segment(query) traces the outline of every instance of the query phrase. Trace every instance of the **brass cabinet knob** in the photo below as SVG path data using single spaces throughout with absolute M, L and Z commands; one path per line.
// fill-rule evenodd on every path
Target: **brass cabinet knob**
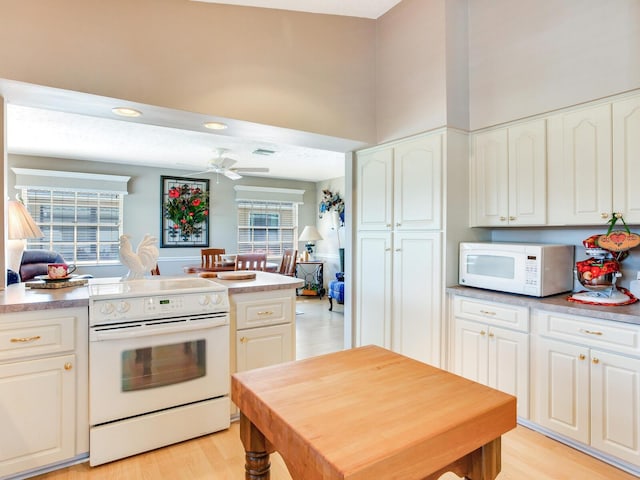
M 485 334 L 486 336 L 486 332 L 483 330 L 481 330 L 480 333 L 480 335 L 484 336 Z
M 71 362 L 66 362 L 64 365 L 64 369 L 68 371 L 71 370 L 72 370 L 73 366 Z
M 609 214 L 607 213 L 601 213 L 600 215 L 602 219 L 604 219 L 608 218 Z
M 245 337 L 241 337 L 240 340 L 240 342 L 244 344 L 248 342 L 248 339 Z
M 584 354 L 580 354 L 579 357 L 580 360 L 585 360 L 586 356 Z
M 509 219 L 511 221 L 515 221 L 516 219 L 516 217 L 514 216 L 510 216 Z
M 599 363 L 599 359 L 595 357 L 592 359 L 592 363 L 594 364 L 598 364 Z
M 505 221 L 507 220 L 506 217 L 502 216 L 500 217 L 499 218 L 500 221 Z

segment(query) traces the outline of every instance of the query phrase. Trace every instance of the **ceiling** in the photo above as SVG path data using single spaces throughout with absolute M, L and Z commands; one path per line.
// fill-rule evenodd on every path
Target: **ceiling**
M 256 7 L 317 13 L 377 19 L 401 1 L 402 0 L 194 0 L 200 2 L 223 4 Z
M 226 149 L 224 156 L 238 161 L 232 166 L 239 168 L 268 167 L 270 172 L 241 175 L 317 182 L 344 175 L 344 153 L 365 146 L 361 143 L 337 138 L 229 119 L 206 116 L 194 113 L 123 101 L 116 99 L 56 89 L 0 79 L 0 93 L 7 101 L 7 153 L 176 169 L 185 175 L 206 170 L 209 161 L 216 157 L 218 149 Z M 110 109 L 118 106 L 127 106 L 142 111 L 142 116 L 134 120 L 115 116 Z M 214 132 L 203 127 L 204 121 L 219 121 L 229 126 L 226 130 Z M 276 152 L 269 156 L 254 154 L 256 149 L 271 150 Z

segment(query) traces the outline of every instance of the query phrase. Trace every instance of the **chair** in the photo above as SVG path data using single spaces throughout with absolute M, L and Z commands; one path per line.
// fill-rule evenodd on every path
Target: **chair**
M 226 252 L 224 248 L 208 248 L 206 249 L 201 249 L 201 268 L 205 270 L 213 269 L 214 265 L 222 262 L 221 256 L 225 254 Z
M 51 263 L 66 263 L 62 255 L 54 251 L 32 249 L 34 250 L 24 250 L 19 271 L 20 279 L 24 282 L 30 280 L 39 275 L 47 275 L 48 272 L 47 265 Z
M 250 270 L 265 271 L 267 258 L 266 257 L 266 253 L 251 253 L 249 254 L 238 254 L 236 257 L 235 270 Z
M 344 272 L 336 272 L 336 280 L 331 281 L 329 284 L 329 288 L 328 297 L 330 304 L 329 310 L 332 311 L 333 309 L 333 300 L 335 299 L 339 305 L 344 303 Z
M 296 275 L 297 250 L 291 249 L 285 249 L 279 268 L 278 273 L 288 276 L 292 276 L 292 277 Z
M 155 276 L 160 275 L 160 272 L 158 264 L 156 264 L 156 265 L 150 272 L 152 276 Z

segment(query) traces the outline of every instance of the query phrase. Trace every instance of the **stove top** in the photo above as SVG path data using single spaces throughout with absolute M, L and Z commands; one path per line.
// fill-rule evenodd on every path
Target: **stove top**
M 109 283 L 97 283 L 89 285 L 89 298 L 118 298 L 179 293 L 194 293 L 217 292 L 223 292 L 227 289 L 221 284 L 202 278 L 181 277 L 169 278 L 156 277 L 155 278 L 125 281 L 116 281 Z

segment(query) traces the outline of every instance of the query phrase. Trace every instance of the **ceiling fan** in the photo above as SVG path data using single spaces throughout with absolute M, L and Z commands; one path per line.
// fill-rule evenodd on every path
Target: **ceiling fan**
M 212 173 L 221 174 L 232 180 L 236 180 L 242 178 L 239 172 L 246 173 L 264 173 L 269 172 L 269 168 L 263 167 L 259 167 L 231 168 L 237 161 L 224 155 L 229 150 L 222 148 L 218 148 L 216 151 L 216 156 L 209 160 L 206 170 L 190 174 L 193 175 L 198 175 L 206 173 Z

